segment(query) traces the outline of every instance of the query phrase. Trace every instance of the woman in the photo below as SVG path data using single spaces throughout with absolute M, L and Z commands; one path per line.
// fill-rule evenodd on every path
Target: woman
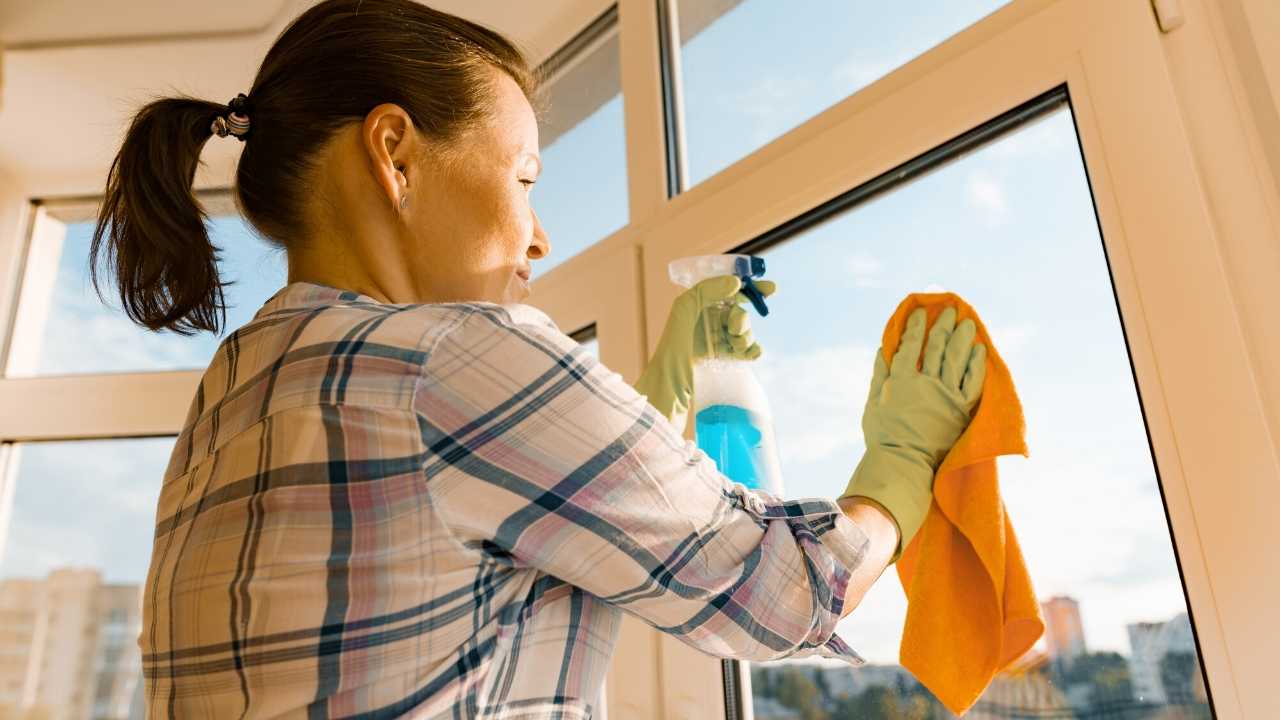
M 880 356 L 863 422 L 868 448 L 840 502 L 816 499 L 783 503 L 729 482 L 682 433 L 700 321 L 714 322 L 724 347 L 749 359 L 759 354 L 740 307 L 726 316 L 703 311 L 722 299 L 743 301 L 736 278 L 712 278 L 681 296 L 637 392 L 575 344 L 538 310 L 523 304 L 533 263 L 551 250 L 528 197 L 539 168 L 534 79 L 518 51 L 498 34 L 407 0 L 327 0 L 296 19 L 271 48 L 249 92 L 224 105 L 184 98 L 155 101 L 138 112 L 113 166 L 93 246 L 94 261 L 104 253 L 129 317 L 152 329 L 217 330 L 224 310 L 216 259 L 190 188 L 202 146 L 213 135 L 244 141 L 236 179 L 237 204 L 256 230 L 288 251 L 289 283 L 222 343 L 200 384 L 165 475 L 145 596 L 141 645 L 151 717 L 416 717 L 587 718 L 593 713 L 624 610 L 712 655 L 758 660 L 819 655 L 861 662 L 833 630 L 915 532 L 928 506 L 933 469 L 965 427 L 982 385 L 983 349 L 951 312 L 934 325 L 919 371 L 925 318 L 914 317 L 891 370 Z

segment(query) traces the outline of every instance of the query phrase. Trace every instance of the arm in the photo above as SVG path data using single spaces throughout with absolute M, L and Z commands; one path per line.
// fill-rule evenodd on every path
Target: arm
M 853 570 L 845 597 L 842 617 L 848 615 L 861 601 L 864 595 L 879 578 L 891 562 L 899 542 L 899 532 L 893 518 L 879 503 L 864 497 L 845 497 L 838 501 L 841 510 L 868 538 L 868 548 L 862 563 Z
M 460 542 L 512 565 L 539 569 L 604 599 L 693 646 L 716 656 L 758 660 L 818 654 L 857 658 L 833 633 L 843 613 L 852 578 L 881 572 L 884 564 L 865 570 L 869 538 L 832 500 L 810 500 L 770 504 L 724 477 L 705 454 L 682 436 L 616 373 L 607 369 L 552 325 L 511 318 L 506 308 L 484 305 L 443 338 L 429 355 L 417 399 L 426 455 L 427 487 L 436 510 Z

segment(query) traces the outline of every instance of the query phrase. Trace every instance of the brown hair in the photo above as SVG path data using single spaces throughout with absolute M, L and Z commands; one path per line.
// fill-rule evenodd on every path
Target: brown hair
M 519 49 L 495 31 L 408 0 L 325 0 L 294 19 L 269 50 L 249 91 L 245 108 L 251 121 L 236 173 L 235 202 L 256 230 L 283 248 L 304 228 L 308 189 L 317 151 L 342 125 L 361 120 L 379 103 L 399 104 L 428 138 L 447 142 L 487 121 L 493 108 L 493 68 L 506 72 L 533 102 L 538 82 Z M 132 321 L 154 330 L 167 329 L 186 335 L 203 329 L 218 333 L 225 322 L 225 299 L 216 264 L 220 250 L 211 243 L 205 225 L 206 216 L 192 190 L 200 154 L 215 118 L 228 114 L 227 105 L 186 97 L 155 100 L 137 112 L 109 172 L 90 252 L 91 277 L 101 297 L 97 266 L 105 235 L 106 265 L 115 273 L 123 308 Z

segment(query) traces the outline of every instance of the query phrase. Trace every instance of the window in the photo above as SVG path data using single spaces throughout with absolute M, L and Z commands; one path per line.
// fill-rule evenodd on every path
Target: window
M 599 343 L 597 338 L 595 325 L 592 325 L 569 335 L 576 341 L 589 353 L 599 360 Z
M 7 444 L 6 476 L 13 487 L 4 489 L 10 503 L 3 511 L 9 522 L 0 535 L 0 607 L 30 612 L 33 625 L 43 626 L 45 631 L 9 635 L 2 653 L 25 658 L 35 655 L 45 658 L 39 673 L 31 674 L 25 663 L 0 665 L 0 685 L 29 688 L 22 693 L 22 712 L 42 711 L 59 718 L 74 710 L 66 699 L 90 692 L 113 707 L 111 717 L 124 717 L 142 680 L 140 650 L 134 641 L 141 629 L 141 599 L 151 551 L 156 503 L 173 438 Z M 110 641 L 116 635 L 128 641 Z
M 1025 409 L 1031 458 L 999 458 L 1002 489 L 1048 622 L 1045 639 L 1021 664 L 1027 673 L 998 677 L 974 710 L 982 717 L 1094 717 L 1100 711 L 1138 713 L 1177 707 L 1181 717 L 1210 718 L 1203 676 L 1122 327 L 1070 111 L 1061 97 L 1046 114 L 888 193 L 879 195 L 758 253 L 768 259 L 768 275 L 780 283 L 768 318 L 752 321 L 764 352 L 757 369 L 771 399 L 787 496 L 831 496 L 842 488 L 862 451 L 859 422 L 882 326 L 907 291 L 954 291 L 977 307 L 1012 373 Z M 858 670 L 797 662 L 756 665 L 750 671 L 757 719 L 797 712 L 804 718 L 923 717 L 942 708 L 896 661 L 906 599 L 891 570 L 842 624 L 839 631 L 871 664 Z
M 12 377 L 205 368 L 221 339 L 206 332 L 187 337 L 168 332 L 153 333 L 132 323 L 119 308 L 120 302 L 106 275 L 99 274 L 108 305 L 104 305 L 92 288 L 89 269 L 89 249 L 95 224 L 91 210 L 45 206 L 36 213 L 15 328 L 7 362 L 6 376 Z M 225 334 L 248 322 L 261 305 L 285 283 L 286 267 L 283 251 L 268 246 L 235 214 L 216 214 L 208 224 L 211 242 L 221 250 L 219 268 L 223 278 L 234 283 L 225 290 L 228 306 Z
M 668 11 L 676 15 L 680 70 L 678 102 L 683 125 L 681 141 L 687 164 L 686 188 L 699 183 L 858 90 L 866 86 L 1007 3 L 1009 0 L 962 0 L 939 3 L 928 0 L 888 3 L 870 2 L 866 0 L 798 4 L 772 0 L 668 0 Z
M 551 254 L 536 265 L 535 272 L 546 272 L 628 223 L 628 192 L 626 172 L 626 149 L 620 76 L 617 10 L 611 9 L 541 66 L 547 77 L 547 109 L 539 124 L 543 172 L 532 194 L 534 207 L 552 245 Z

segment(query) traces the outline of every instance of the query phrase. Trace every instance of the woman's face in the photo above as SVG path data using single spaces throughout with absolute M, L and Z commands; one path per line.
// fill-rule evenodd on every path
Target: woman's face
M 422 252 L 412 254 L 413 272 L 420 286 L 429 287 L 437 302 L 479 300 L 500 303 L 522 302 L 528 295 L 532 261 L 548 256 L 551 247 L 531 204 L 530 192 L 541 170 L 537 122 L 533 110 L 517 84 L 504 73 L 495 71 L 495 106 L 492 119 L 485 125 L 463 134 L 452 149 L 452 160 L 446 164 L 423 159 L 417 182 L 409 181 L 407 206 L 403 214 L 412 237 L 422 239 Z

